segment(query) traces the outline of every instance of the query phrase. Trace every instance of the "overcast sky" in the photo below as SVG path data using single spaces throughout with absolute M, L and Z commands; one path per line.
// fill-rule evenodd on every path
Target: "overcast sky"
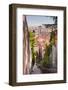
M 54 24 L 54 22 L 53 17 L 55 16 L 39 16 L 35 15 L 37 16 L 30 15 L 28 16 L 26 16 L 27 22 L 29 27 L 30 26 L 39 26 L 43 24 Z

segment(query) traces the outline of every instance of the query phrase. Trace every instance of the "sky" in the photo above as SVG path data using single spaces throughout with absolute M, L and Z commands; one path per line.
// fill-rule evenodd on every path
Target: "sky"
M 33 15 L 30 15 L 26 16 L 26 17 L 28 25 L 29 26 L 39 26 L 43 24 L 54 24 L 54 22 L 53 17 L 55 16 L 41 16 Z

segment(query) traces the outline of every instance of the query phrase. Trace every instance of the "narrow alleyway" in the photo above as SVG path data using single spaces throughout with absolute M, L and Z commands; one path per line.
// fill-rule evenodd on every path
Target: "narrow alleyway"
M 36 62 L 33 67 L 33 69 L 31 73 L 32 74 L 41 74 L 41 72 L 40 68 L 37 67 Z

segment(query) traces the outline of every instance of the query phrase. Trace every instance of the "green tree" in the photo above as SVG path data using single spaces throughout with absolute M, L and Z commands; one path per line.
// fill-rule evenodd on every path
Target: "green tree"
M 49 67 L 50 63 L 50 54 L 52 51 L 52 46 L 54 45 L 55 39 L 55 35 L 54 31 L 52 31 L 50 37 L 50 44 L 49 45 L 45 44 L 45 46 L 44 53 L 45 51 L 43 59 L 41 62 L 41 65 L 44 67 Z
M 34 66 L 35 60 L 36 53 L 34 49 L 36 43 L 35 40 L 35 33 L 30 31 L 29 34 L 30 43 L 31 47 L 32 55 L 32 63 Z

